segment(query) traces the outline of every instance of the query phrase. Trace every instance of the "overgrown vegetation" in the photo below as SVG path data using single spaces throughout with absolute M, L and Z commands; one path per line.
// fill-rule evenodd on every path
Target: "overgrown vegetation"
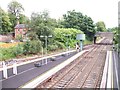
M 16 39 L 22 42 L 24 43 L 22 43 L 17 45 L 9 48 L 4 48 L 0 47 L 1 58 L 0 59 L 3 60 L 4 60 L 20 56 L 21 55 L 28 55 L 41 53 L 41 48 L 46 49 L 46 46 L 45 37 L 49 37 L 47 39 L 47 50 L 50 51 L 54 51 L 60 49 L 65 49 L 69 47 L 72 48 L 75 46 L 76 42 L 78 42 L 76 39 L 76 34 L 79 33 L 83 33 L 86 35 L 86 39 L 84 42 L 84 44 L 89 44 L 92 42 L 94 35 L 97 31 L 105 31 L 106 29 L 104 22 L 101 21 L 95 24 L 92 19 L 92 18 L 88 16 L 83 14 L 80 12 L 76 12 L 75 10 L 69 11 L 65 14 L 63 15 L 63 19 L 55 20 L 57 19 L 50 18 L 49 13 L 48 11 L 45 11 L 37 13 L 33 12 L 31 15 L 30 21 L 25 15 L 21 14 L 24 10 L 23 6 L 18 2 L 16 1 L 11 1 L 8 5 L 8 12 L 6 12 L 0 8 L 0 15 L 2 16 L 2 20 L 0 17 L 0 23 L 2 27 L 0 27 L 0 34 L 5 34 L 9 33 L 14 32 L 14 26 L 17 24 L 18 18 L 20 23 L 23 23 L 28 25 L 30 30 L 26 33 L 26 37 L 24 38 L 20 34 Z M 28 38 L 25 41 L 27 42 L 23 42 L 25 38 Z M 49 38 L 50 35 L 52 35 L 52 38 Z M 96 30 L 95 28 L 96 26 Z
M 115 51 L 116 49 L 119 53 L 120 51 L 120 28 L 116 27 L 108 29 L 114 33 L 114 38 L 113 39 L 115 47 Z
M 38 40 L 34 40 L 32 41 L 26 41 L 23 46 L 23 51 L 25 52 L 22 52 L 26 55 L 27 54 L 35 54 L 40 52 L 41 50 L 41 46 L 42 48 L 41 42 Z
M 29 34 L 31 38 L 31 40 L 27 41 L 12 47 L 8 48 L 1 48 L 1 51 L 0 51 L 2 58 L 1 56 L 1 60 L 4 60 L 13 58 L 18 57 L 22 55 L 26 55 L 33 54 L 41 53 L 41 50 L 43 46 L 42 44 L 42 40 L 41 42 L 36 36 L 36 39 L 33 39 L 32 36 L 34 37 L 34 34 Z M 56 29 L 52 32 L 54 32 L 54 36 L 50 39 L 48 39 L 48 46 L 47 50 L 50 51 L 54 51 L 60 49 L 64 49 L 68 47 L 69 45 L 71 48 L 75 46 L 76 40 L 76 34 L 79 33 L 84 33 L 81 31 L 76 29 L 70 28 L 69 29 L 63 28 L 54 28 Z M 66 36 L 66 35 L 70 35 L 71 36 Z
M 82 35 L 83 32 L 79 30 L 71 28 L 55 28 L 54 33 L 55 38 L 53 39 L 55 40 L 62 43 L 66 46 L 74 47 L 77 41 L 76 39 L 76 35 L 79 33 L 81 33 Z
M 92 40 L 94 35 L 96 31 L 95 30 L 95 26 L 92 19 L 91 18 L 91 17 L 86 16 L 88 15 L 84 15 L 80 12 L 77 12 L 75 10 L 69 11 L 68 10 L 67 14 L 64 14 L 63 17 L 64 18 L 63 22 L 60 23 L 66 28 L 73 28 L 83 31 L 86 35 L 87 39 Z

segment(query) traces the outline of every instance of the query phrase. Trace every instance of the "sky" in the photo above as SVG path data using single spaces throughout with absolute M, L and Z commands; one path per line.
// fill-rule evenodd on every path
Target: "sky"
M 118 1 L 120 1 L 120 0 L 15 0 L 17 1 L 22 4 L 22 5 L 25 10 L 23 13 L 24 14 L 29 17 L 30 17 L 32 12 L 41 12 L 45 10 L 48 10 L 49 12 L 49 14 L 51 18 L 55 18 L 57 19 L 62 18 L 62 15 L 68 13 L 66 12 L 74 9 L 75 11 L 83 13 L 83 15 L 87 15 L 87 16 L 91 17 L 94 22 L 95 23 L 99 21 L 104 21 L 104 22 L 106 26 L 106 28 L 110 28 L 118 26 Z M 8 7 L 7 8 L 8 4 L 13 0 L 0 0 L 0 6 L 3 10 L 7 11 Z

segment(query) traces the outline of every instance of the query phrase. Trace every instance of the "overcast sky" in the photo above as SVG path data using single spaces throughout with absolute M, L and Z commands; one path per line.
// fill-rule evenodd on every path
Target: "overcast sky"
M 34 12 L 42 12 L 44 10 L 48 10 L 50 15 L 52 18 L 56 18 L 57 19 L 62 17 L 62 15 L 67 13 L 67 11 L 75 9 L 75 10 L 83 13 L 83 14 L 91 17 L 95 23 L 99 21 L 104 21 L 106 25 L 107 28 L 114 27 L 118 25 L 118 1 L 120 1 L 120 0 L 15 0 L 22 4 L 25 10 L 24 13 L 26 16 L 30 17 L 31 13 Z M 13 0 L 0 0 L 0 4 L 1 8 L 5 10 L 6 12 L 7 10 L 8 3 L 12 1 Z

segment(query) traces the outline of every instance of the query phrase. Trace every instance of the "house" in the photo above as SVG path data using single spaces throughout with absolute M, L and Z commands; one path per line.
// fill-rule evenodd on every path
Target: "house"
M 28 26 L 25 24 L 18 24 L 14 27 L 15 29 L 15 38 L 17 38 L 19 36 L 25 37 L 23 36 L 27 33 L 28 29 Z

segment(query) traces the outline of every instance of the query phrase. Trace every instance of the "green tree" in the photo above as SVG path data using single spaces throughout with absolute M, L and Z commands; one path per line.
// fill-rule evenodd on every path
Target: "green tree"
M 53 34 L 54 26 L 55 28 L 54 24 L 53 19 L 50 18 L 48 12 L 44 11 L 45 12 L 37 13 L 32 13 L 31 18 L 31 22 L 29 26 L 30 26 L 31 30 L 35 32 L 39 38 L 40 39 L 44 41 L 44 39 L 40 38 L 41 35 L 48 36 Z
M 29 24 L 30 22 L 29 18 L 23 14 L 20 14 L 19 18 L 19 22 L 20 24 L 24 23 L 25 24 Z
M 0 6 L 0 33 L 2 30 L 2 10 Z
M 54 22 L 54 26 L 57 28 L 64 28 L 64 25 L 62 24 L 64 20 L 62 19 L 60 19 L 56 20 L 55 18 Z
M 99 31 L 103 32 L 107 31 L 105 24 L 103 21 L 100 21 L 96 23 L 97 31 Z
M 120 53 L 120 27 L 114 27 L 116 28 L 112 28 L 112 30 L 114 33 L 114 41 L 119 53 Z
M 81 12 L 77 12 L 74 10 L 72 11 L 68 11 L 66 15 L 65 13 L 63 16 L 64 20 L 62 23 L 62 25 L 66 28 L 74 28 L 82 31 L 87 35 L 88 39 L 92 39 L 93 36 L 95 32 L 95 25 L 93 24 L 93 20 L 89 17 L 87 15 L 83 15 Z
M 16 1 L 11 1 L 8 5 L 8 14 L 9 12 L 10 21 L 12 24 L 12 28 L 14 28 L 17 22 L 17 19 L 21 17 L 20 16 L 24 10 L 23 6 L 18 2 Z
M 29 24 L 30 22 L 29 18 L 23 14 L 20 14 L 19 17 L 19 22 L 20 24 L 24 23 L 25 24 Z M 10 22 L 12 23 L 12 27 L 14 30 L 14 28 L 17 23 L 17 19 L 15 15 L 9 13 L 8 16 L 9 14 Z
M 37 35 L 36 32 L 30 31 L 28 33 L 27 31 L 27 36 L 29 39 L 30 40 L 39 40 Z
M 11 30 L 11 25 L 10 20 L 7 13 L 0 8 L 0 27 L 1 25 L 0 30 L 0 34 L 6 34 L 10 32 Z
M 17 21 L 16 17 L 12 14 L 8 13 L 8 15 L 10 19 L 10 21 L 12 25 L 11 26 L 13 32 L 14 30 L 14 28 L 17 23 Z
M 20 13 L 21 14 L 24 9 L 22 5 L 18 2 L 17 1 L 13 1 L 9 3 L 8 6 L 8 12 L 9 12 L 15 16 L 17 17 Z
M 109 28 L 108 30 L 114 33 L 113 44 L 114 42 L 115 50 L 117 50 L 119 54 L 120 52 L 120 27 L 119 26 L 117 27 Z

